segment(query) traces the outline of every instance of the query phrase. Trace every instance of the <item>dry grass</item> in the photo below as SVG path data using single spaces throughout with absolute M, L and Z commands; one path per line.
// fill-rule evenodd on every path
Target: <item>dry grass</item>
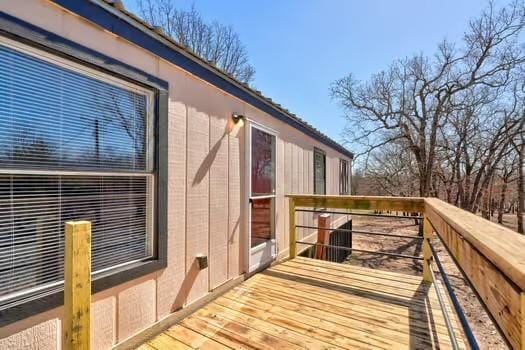
M 517 216 L 514 214 L 504 214 L 502 219 L 503 219 L 502 225 L 514 231 L 517 231 L 517 226 L 518 228 L 517 221 Z M 492 217 L 491 216 L 491 221 L 497 223 L 497 215 Z

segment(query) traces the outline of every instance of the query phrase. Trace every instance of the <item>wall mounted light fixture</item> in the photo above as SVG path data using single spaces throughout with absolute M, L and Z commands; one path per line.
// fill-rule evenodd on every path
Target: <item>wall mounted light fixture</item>
M 232 120 L 227 123 L 229 124 L 230 136 L 235 137 L 237 137 L 240 131 L 244 129 L 243 127 L 244 127 L 245 116 L 240 114 L 232 113 L 231 119 Z
M 233 113 L 232 115 L 232 119 L 235 124 L 236 124 L 240 121 L 242 121 L 246 118 L 245 117 L 244 115 L 240 115 L 240 114 Z

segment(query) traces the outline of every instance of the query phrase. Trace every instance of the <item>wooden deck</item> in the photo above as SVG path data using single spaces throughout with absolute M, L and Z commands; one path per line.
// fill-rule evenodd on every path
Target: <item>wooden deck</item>
M 298 257 L 259 273 L 141 346 L 139 349 L 275 349 L 444 349 L 452 348 L 434 288 L 421 282 L 423 278 L 394 273 Z M 458 324 L 450 305 L 449 312 L 457 328 Z M 460 336 L 461 347 L 466 348 Z

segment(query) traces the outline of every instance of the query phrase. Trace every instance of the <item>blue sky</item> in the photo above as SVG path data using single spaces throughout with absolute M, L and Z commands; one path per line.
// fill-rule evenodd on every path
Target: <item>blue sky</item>
M 216 20 L 224 24 L 232 25 L 239 34 L 246 47 L 252 63 L 257 70 L 253 86 L 336 140 L 343 141 L 340 134 L 345 124 L 341 108 L 330 98 L 329 87 L 333 81 L 350 73 L 362 80 L 385 68 L 395 59 L 421 52 L 432 55 L 438 42 L 445 38 L 459 41 L 467 27 L 469 19 L 478 15 L 487 4 L 485 0 L 284 0 L 235 1 L 231 0 L 174 0 L 180 8 L 189 8 L 192 2 L 207 20 Z M 136 0 L 125 0 L 126 9 L 137 12 Z

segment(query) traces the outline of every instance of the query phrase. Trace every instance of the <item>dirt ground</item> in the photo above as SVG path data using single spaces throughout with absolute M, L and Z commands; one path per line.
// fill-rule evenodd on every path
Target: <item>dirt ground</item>
M 503 217 L 503 221 L 502 225 L 514 231 L 517 231 L 517 226 L 518 228 L 517 221 L 517 216 L 514 214 L 504 214 Z M 492 217 L 491 216 L 491 221 L 497 223 L 497 215 Z
M 501 336 L 475 295 L 438 238 L 435 238 L 433 242 L 449 279 L 453 285 L 455 292 L 478 342 L 482 349 L 509 349 Z M 353 233 L 353 248 L 374 251 L 380 251 L 411 255 L 422 255 L 422 240 L 362 235 Z M 346 263 L 409 274 L 420 275 L 422 271 L 422 262 L 418 261 L 377 255 L 354 252 Z M 353 230 L 360 230 L 410 235 L 417 237 L 418 228 L 412 219 L 399 219 L 353 216 Z M 436 275 L 439 275 L 435 266 Z

